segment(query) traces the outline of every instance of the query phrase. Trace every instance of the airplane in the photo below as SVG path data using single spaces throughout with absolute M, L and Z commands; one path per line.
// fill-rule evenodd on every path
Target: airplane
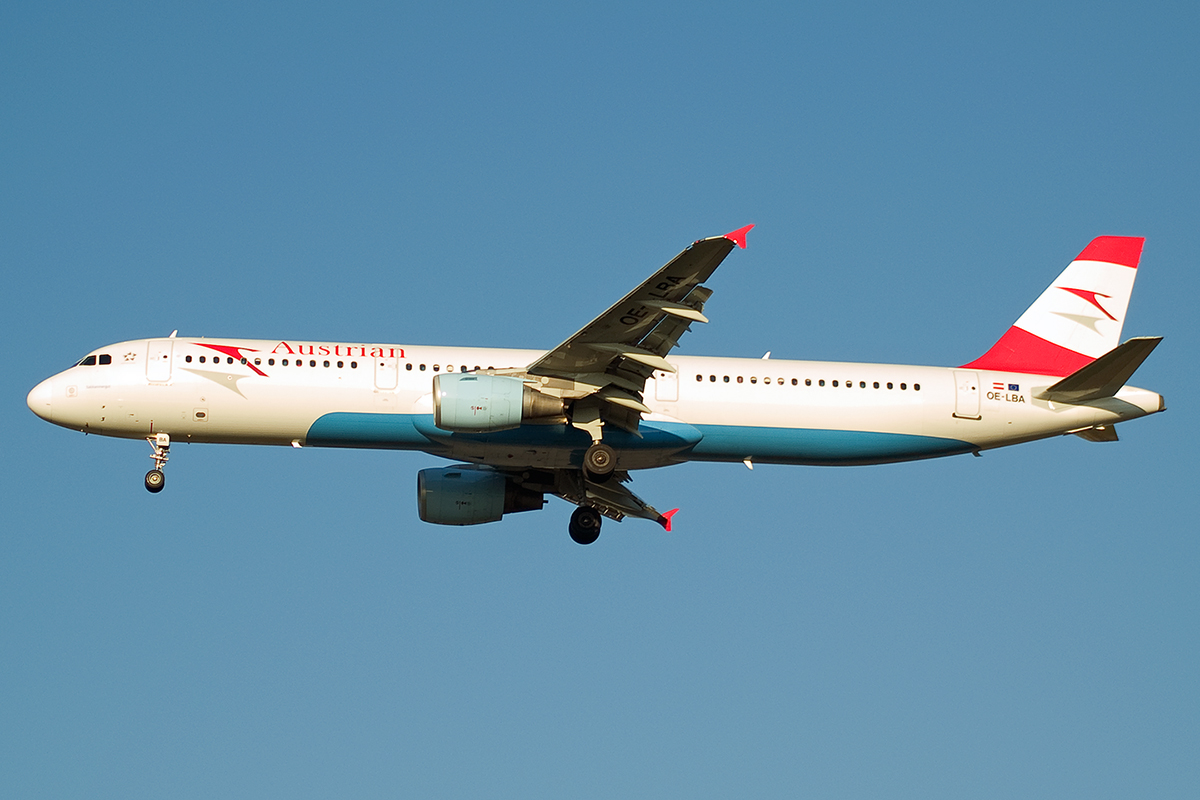
M 1140 237 L 1096 237 L 985 354 L 958 367 L 804 361 L 671 355 L 685 331 L 708 320 L 703 310 L 713 291 L 703 285 L 735 247 L 745 248 L 750 226 L 695 242 L 586 326 L 549 351 L 363 343 L 165 337 L 126 341 L 96 349 L 68 369 L 40 382 L 27 396 L 28 407 L 44 421 L 85 433 L 149 441 L 154 467 L 144 478 L 149 492 L 161 492 L 171 444 L 181 442 L 416 450 L 459 463 L 417 472 L 419 519 L 448 526 L 498 522 L 505 514 L 541 509 L 552 494 L 576 506 L 567 530 L 579 545 L 597 541 L 603 519 L 647 518 L 670 532 L 676 509 L 660 513 L 628 488 L 632 472 L 691 461 L 803 465 L 883 464 L 972 453 L 1071 433 L 1091 442 L 1116 442 L 1115 424 L 1165 410 L 1162 395 L 1125 384 L 1162 337 L 1119 338 L 1145 240 Z

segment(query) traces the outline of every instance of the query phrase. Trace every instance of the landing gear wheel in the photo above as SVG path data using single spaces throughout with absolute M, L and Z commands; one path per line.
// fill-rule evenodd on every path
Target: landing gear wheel
M 575 542 L 581 545 L 588 545 L 596 541 L 600 533 L 602 518 L 597 511 L 589 507 L 579 507 L 572 513 L 569 529 L 570 536 Z
M 603 482 L 611 476 L 615 468 L 617 459 L 614 449 L 602 443 L 595 443 L 586 452 L 583 459 L 584 469 L 587 477 L 596 482 Z
M 156 493 L 161 492 L 165 484 L 165 475 L 161 470 L 155 469 L 148 472 L 145 477 L 145 486 L 148 491 L 152 493 Z

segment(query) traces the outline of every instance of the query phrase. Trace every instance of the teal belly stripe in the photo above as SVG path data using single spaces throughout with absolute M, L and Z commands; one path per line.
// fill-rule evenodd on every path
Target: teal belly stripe
M 748 427 L 740 426 L 698 425 L 704 439 L 688 454 L 690 460 L 731 461 L 749 458 L 757 462 L 804 465 L 860 465 L 924 459 L 971 452 L 977 449 L 975 445 L 959 440 L 908 434 L 834 430 Z
M 306 444 L 310 446 L 385 449 L 424 449 L 431 446 L 430 440 L 421 434 L 414 425 L 416 415 L 346 412 L 324 414 L 311 425 L 306 437 Z
M 731 462 L 750 458 L 755 462 L 804 465 L 851 465 L 896 462 L 967 453 L 977 449 L 975 445 L 959 440 L 907 434 L 854 431 L 703 425 L 655 421 L 642 423 L 640 438 L 617 430 L 606 436 L 606 441 L 619 449 L 658 450 L 678 452 L 680 460 Z M 310 446 L 423 450 L 451 457 L 457 443 L 514 444 L 527 441 L 530 446 L 582 450 L 589 444 L 585 433 L 565 426 L 531 426 L 490 434 L 452 434 L 433 427 L 431 415 L 337 412 L 323 415 L 310 426 L 305 442 Z

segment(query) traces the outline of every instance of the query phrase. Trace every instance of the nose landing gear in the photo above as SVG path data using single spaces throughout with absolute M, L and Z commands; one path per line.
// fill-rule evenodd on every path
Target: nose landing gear
M 148 437 L 147 439 L 154 451 L 152 457 L 155 467 L 145 475 L 145 488 L 152 493 L 161 492 L 165 484 L 165 476 L 162 468 L 169 459 L 170 439 L 169 434 L 160 433 L 153 437 Z

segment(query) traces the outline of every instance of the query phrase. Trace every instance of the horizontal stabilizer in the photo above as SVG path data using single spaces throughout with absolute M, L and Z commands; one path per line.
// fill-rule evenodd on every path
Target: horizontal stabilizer
M 1121 389 L 1160 342 L 1163 337 L 1136 337 L 1127 341 L 1049 387 L 1038 396 L 1042 399 L 1074 404 L 1113 396 Z
M 1113 442 L 1118 441 L 1118 436 L 1115 427 L 1111 425 L 1097 426 L 1074 432 L 1076 436 L 1091 442 Z

